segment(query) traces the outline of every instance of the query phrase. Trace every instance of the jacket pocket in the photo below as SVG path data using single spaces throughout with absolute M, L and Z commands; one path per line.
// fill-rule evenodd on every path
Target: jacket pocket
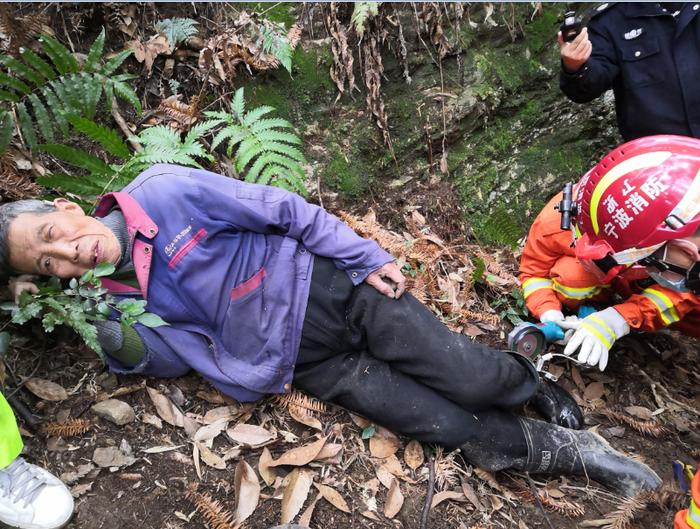
M 658 42 L 656 39 L 651 38 L 643 40 L 630 42 L 621 47 L 622 62 L 621 66 L 623 73 L 624 83 L 627 88 L 636 87 L 652 84 L 663 81 L 665 76 L 668 72 L 667 66 L 663 64 L 662 56 Z
M 266 271 L 264 267 L 261 267 L 260 270 L 247 280 L 232 289 L 230 293 L 230 298 L 232 302 L 240 300 L 260 288 L 266 275 Z

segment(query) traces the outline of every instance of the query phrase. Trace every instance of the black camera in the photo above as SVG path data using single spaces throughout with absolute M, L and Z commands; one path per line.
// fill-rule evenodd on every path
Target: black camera
M 562 37 L 565 42 L 572 42 L 581 31 L 582 27 L 582 21 L 581 17 L 578 17 L 574 11 L 567 11 L 564 16 L 564 20 L 560 27 Z

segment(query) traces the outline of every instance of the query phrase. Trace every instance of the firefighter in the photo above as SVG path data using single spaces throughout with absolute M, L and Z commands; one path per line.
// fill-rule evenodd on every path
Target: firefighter
M 700 213 L 700 140 L 681 136 L 660 135 L 637 139 L 622 145 L 611 152 L 583 177 L 576 187 L 575 205 L 577 212 L 574 236 L 555 225 L 556 212 L 551 212 L 551 202 L 534 224 L 523 252 L 520 278 L 528 308 L 542 321 L 554 321 L 563 328 L 575 330 L 563 352 L 569 356 L 578 351 L 578 360 L 604 370 L 607 365 L 609 352 L 614 342 L 634 329 L 648 331 L 671 327 L 693 336 L 700 336 L 700 256 L 698 252 Z M 585 301 L 611 305 L 582 319 L 565 320 L 562 308 L 573 308 Z M 635 288 L 647 273 L 654 283 L 635 292 Z M 625 299 L 615 304 L 615 294 Z

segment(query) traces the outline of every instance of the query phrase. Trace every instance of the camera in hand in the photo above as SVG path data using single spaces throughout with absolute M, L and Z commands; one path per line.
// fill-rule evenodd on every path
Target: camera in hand
M 567 11 L 564 16 L 564 20 L 560 27 L 562 37 L 565 42 L 572 42 L 581 31 L 582 27 L 582 21 L 581 17 L 578 17 L 574 11 Z

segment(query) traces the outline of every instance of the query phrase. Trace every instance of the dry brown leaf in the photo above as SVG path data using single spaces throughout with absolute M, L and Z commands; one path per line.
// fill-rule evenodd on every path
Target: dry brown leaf
M 463 493 L 459 491 L 446 490 L 437 493 L 433 498 L 431 505 L 431 509 L 435 508 L 439 504 L 447 500 L 461 501 L 462 502 L 467 501 L 467 499 Z
M 386 458 L 395 454 L 401 445 L 400 441 L 397 436 L 385 428 L 378 426 L 374 434 L 369 441 L 369 449 L 372 456 L 378 458 Z
M 582 392 L 585 390 L 586 385 L 583 379 L 577 366 L 573 366 L 571 370 L 571 377 L 573 381 L 576 385 L 578 389 Z
M 273 484 L 277 476 L 275 472 L 271 470 L 269 464 L 273 461 L 270 451 L 265 447 L 263 450 L 259 460 L 258 466 L 258 470 L 265 483 L 269 486 Z
M 404 451 L 404 460 L 409 467 L 415 471 L 419 467 L 423 464 L 424 460 L 424 452 L 422 447 L 420 443 L 416 440 L 411 440 L 407 445 Z
M 396 478 L 392 478 L 392 482 L 388 492 L 384 507 L 384 515 L 391 520 L 400 510 L 404 501 L 404 497 L 400 489 L 399 482 Z
M 321 450 L 317 455 L 314 460 L 315 461 L 323 462 L 331 464 L 336 464 L 340 462 L 340 455 L 343 448 L 343 444 L 331 443 L 326 443 Z
M 202 420 L 206 424 L 211 424 L 221 419 L 233 420 L 237 417 L 240 412 L 238 408 L 234 406 L 222 406 L 213 409 L 206 412 Z
M 288 411 L 291 417 L 296 421 L 300 423 L 320 431 L 324 428 L 318 418 L 312 416 L 309 412 L 304 409 L 297 406 L 289 406 Z
M 601 398 L 605 393 L 605 388 L 602 382 L 593 382 L 588 385 L 584 391 L 584 398 L 589 401 Z
M 308 471 L 297 468 L 292 471 L 288 478 L 288 483 L 284 490 L 281 506 L 281 523 L 290 523 L 299 512 L 307 498 L 312 484 L 312 474 Z
M 148 394 L 156 408 L 158 414 L 166 423 L 179 427 L 184 427 L 184 416 L 180 410 L 175 406 L 173 402 L 160 392 L 153 388 L 146 387 Z
M 194 464 L 198 478 L 202 481 L 202 476 L 200 460 L 200 452 L 199 447 L 197 443 L 193 443 L 193 458 Z
M 259 447 L 275 439 L 276 435 L 273 433 L 260 426 L 247 424 L 238 424 L 234 427 L 226 430 L 227 434 L 233 441 L 253 447 Z
M 630 406 L 623 408 L 626 412 L 633 416 L 643 420 L 653 420 L 653 414 L 651 410 L 645 407 L 639 406 Z
M 268 465 L 272 467 L 283 465 L 303 466 L 314 460 L 322 449 L 326 441 L 327 437 L 325 436 L 316 441 L 316 442 L 292 449 L 286 452 L 276 460 L 274 460 Z
M 220 470 L 224 470 L 226 467 L 225 461 L 211 450 L 203 443 L 195 443 L 199 451 L 201 459 L 204 463 L 213 468 Z
M 481 511 L 485 511 L 486 509 L 479 499 L 471 484 L 464 479 L 461 479 L 461 485 L 462 491 L 467 499 L 472 503 L 477 510 Z
M 314 484 L 324 498 L 335 507 L 343 512 L 347 513 L 351 512 L 349 507 L 347 503 L 340 493 L 331 487 L 326 485 L 320 484 Z
M 194 435 L 193 439 L 195 442 L 202 441 L 207 441 L 215 438 L 223 431 L 227 428 L 229 423 L 229 419 L 223 418 L 212 423 L 202 427 L 198 429 Z
M 67 392 L 63 387 L 56 383 L 40 378 L 30 378 L 24 381 L 24 386 L 35 395 L 43 400 L 52 401 L 61 401 L 68 398 Z
M 386 467 L 382 465 L 375 471 L 377 478 L 382 485 L 388 489 L 389 489 L 392 483 L 395 478 L 391 473 Z
M 310 527 L 311 521 L 312 516 L 316 505 L 319 500 L 322 496 L 319 492 L 307 508 L 302 514 L 299 519 L 299 525 L 303 527 Z
M 237 499 L 235 514 L 236 523 L 240 524 L 246 520 L 255 510 L 258 504 L 260 493 L 260 485 L 253 469 L 247 462 L 241 460 L 236 467 L 235 471 L 234 484 L 235 495 Z

